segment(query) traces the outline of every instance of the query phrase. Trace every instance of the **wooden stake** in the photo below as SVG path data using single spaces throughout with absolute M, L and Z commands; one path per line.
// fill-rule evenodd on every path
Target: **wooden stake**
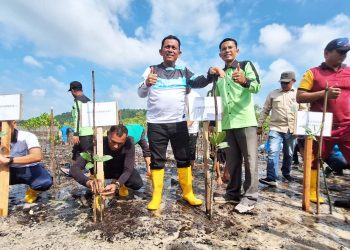
M 211 203 L 210 194 L 211 193 L 210 186 L 211 188 L 210 181 L 211 179 L 209 166 L 208 162 L 209 156 L 209 139 L 208 132 L 209 122 L 203 122 L 203 145 L 204 149 L 203 154 L 204 170 L 205 176 L 205 196 L 206 210 L 206 214 L 210 214 Z
M 304 163 L 303 184 L 303 195 L 302 208 L 303 210 L 308 212 L 310 209 L 310 186 L 311 170 L 311 166 L 313 158 L 313 151 L 312 153 L 313 145 L 313 139 L 311 136 L 307 136 L 305 140 L 304 153 Z
M 55 154 L 55 143 L 54 124 L 54 118 L 53 109 L 51 106 L 50 124 L 50 139 L 51 137 L 50 144 L 50 168 L 53 179 L 53 185 L 55 188 L 56 184 L 56 173 Z
M 0 164 L 0 216 L 3 217 L 7 217 L 8 215 L 9 193 L 9 185 L 10 171 L 9 166 L 4 164 Z M 3 132 L 7 133 L 1 139 L 1 154 L 5 156 L 9 156 L 10 154 L 11 132 L 11 130 L 9 122 L 2 122 L 2 132 Z
M 102 127 L 98 127 L 97 129 L 96 127 L 96 136 L 97 146 L 96 144 L 97 151 L 97 155 L 101 156 L 105 155 L 103 153 L 103 131 Z M 97 172 L 96 177 L 97 179 L 101 184 L 103 187 L 105 184 L 103 162 L 97 162 Z M 99 196 L 100 201 L 99 199 L 97 210 L 99 211 L 100 215 L 100 221 L 103 221 L 103 211 L 105 206 L 104 202 L 104 198 L 100 195 Z

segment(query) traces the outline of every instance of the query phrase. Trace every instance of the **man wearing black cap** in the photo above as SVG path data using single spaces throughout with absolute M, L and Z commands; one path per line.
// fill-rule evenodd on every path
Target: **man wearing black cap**
M 325 61 L 319 66 L 308 70 L 304 75 L 297 92 L 297 101 L 300 103 L 311 103 L 310 107 L 310 111 L 323 112 L 323 104 L 326 91 L 328 92 L 327 112 L 333 112 L 333 124 L 331 137 L 323 138 L 322 146 L 322 158 L 327 159 L 335 144 L 338 144 L 340 150 L 348 162 L 350 162 L 350 68 L 343 64 L 347 54 L 350 49 L 349 38 L 337 38 L 328 43 L 324 50 L 324 55 Z M 317 159 L 313 161 L 311 176 L 310 199 L 312 202 L 316 202 Z M 317 150 L 317 143 L 314 143 L 314 148 L 313 153 L 316 154 Z M 323 203 L 323 198 L 319 200 Z
M 263 184 L 276 187 L 277 186 L 278 176 L 279 155 L 283 144 L 283 152 L 282 175 L 286 181 L 292 181 L 291 172 L 291 168 L 296 138 L 293 134 L 294 132 L 295 112 L 300 109 L 304 109 L 296 101 L 296 90 L 292 87 L 296 80 L 294 71 L 286 71 L 281 74 L 280 81 L 281 87 L 269 93 L 259 117 L 257 133 L 262 134 L 262 126 L 266 118 L 271 112 L 270 121 L 270 129 L 268 137 L 268 142 L 269 146 L 267 164 L 267 177 L 259 179 L 259 182 Z
M 70 83 L 69 90 L 74 98 L 74 103 L 72 109 L 72 117 L 74 125 L 74 130 L 75 132 L 72 138 L 73 147 L 72 154 L 72 159 L 75 161 L 82 151 L 83 152 L 87 151 L 92 152 L 93 150 L 93 132 L 92 127 L 81 127 L 81 120 L 80 122 L 81 114 L 81 109 L 82 103 L 86 103 L 90 101 L 90 99 L 84 95 L 82 85 L 79 81 L 74 81 Z

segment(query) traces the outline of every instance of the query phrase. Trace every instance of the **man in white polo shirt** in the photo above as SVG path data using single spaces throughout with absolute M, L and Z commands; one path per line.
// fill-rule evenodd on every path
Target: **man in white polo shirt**
M 27 203 L 31 203 L 35 202 L 38 196 L 38 191 L 47 191 L 53 184 L 51 175 L 45 170 L 43 162 L 41 164 L 42 156 L 41 149 L 37 138 L 34 134 L 25 131 L 17 130 L 15 121 L 8 121 L 11 128 L 11 146 L 10 157 L 6 157 L 0 154 L 0 164 L 7 164 L 10 168 L 10 185 L 21 184 L 25 184 L 29 186 L 26 192 L 24 200 Z M 0 124 L 0 130 L 1 128 L 1 122 Z

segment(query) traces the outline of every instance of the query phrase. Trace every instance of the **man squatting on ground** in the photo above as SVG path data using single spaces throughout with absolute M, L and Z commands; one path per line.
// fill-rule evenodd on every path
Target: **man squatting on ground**
M 226 164 L 229 170 L 230 178 L 226 191 L 225 199 L 239 201 L 241 197 L 242 175 L 242 164 L 244 158 L 245 174 L 245 180 L 243 185 L 244 191 L 243 198 L 235 208 L 238 212 L 246 212 L 253 209 L 258 197 L 258 181 L 257 150 L 257 123 L 254 106 L 254 102 L 252 94 L 258 93 L 261 87 L 259 77 L 253 65 L 250 61 L 241 61 L 239 62 L 235 59 L 239 52 L 236 39 L 226 38 L 219 45 L 219 54 L 221 58 L 225 63 L 225 77 L 218 80 L 216 89 L 217 93 L 222 99 L 223 111 L 222 128 L 226 133 L 226 137 L 229 147 L 225 149 L 226 155 Z
M 27 203 L 31 203 L 35 202 L 38 196 L 38 191 L 47 191 L 53 184 L 51 175 L 49 173 L 44 167 L 44 163 L 41 163 L 42 157 L 42 152 L 37 138 L 34 134 L 25 131 L 17 130 L 15 121 L 8 121 L 11 131 L 11 144 L 10 157 L 7 158 L 0 154 L 0 164 L 5 164 L 10 167 L 10 185 L 21 184 L 25 184 L 29 186 L 26 192 L 24 200 Z M 0 124 L 0 131 L 1 129 L 1 122 Z
M 319 112 L 323 112 L 323 104 L 326 91 L 328 91 L 328 95 L 327 112 L 333 113 L 333 123 L 331 137 L 324 137 L 322 144 L 322 158 L 326 160 L 336 143 L 347 161 L 350 162 L 350 68 L 343 63 L 346 58 L 347 53 L 350 49 L 349 38 L 338 38 L 329 42 L 324 49 L 324 55 L 325 61 L 319 66 L 307 70 L 302 79 L 297 92 L 297 102 L 302 103 L 310 103 L 310 111 Z M 310 201 L 316 202 L 317 160 L 317 152 L 318 144 L 314 143 L 313 152 L 315 156 L 312 164 L 310 190 Z M 325 202 L 322 197 L 319 202 Z
M 99 192 L 104 195 L 114 194 L 119 189 L 119 196 L 123 197 L 128 196 L 128 188 L 135 190 L 140 189 L 143 185 L 141 177 L 135 168 L 135 148 L 133 138 L 128 136 L 128 129 L 123 125 L 116 125 L 109 128 L 108 136 L 103 138 L 103 151 L 105 155 L 109 155 L 113 157 L 111 160 L 104 162 L 104 179 L 112 179 L 111 184 L 110 184 L 103 188 L 101 187 L 93 180 L 84 175 L 84 170 L 86 162 L 82 157 L 78 157 L 76 163 L 70 168 L 70 173 L 77 182 L 87 187 L 94 192 Z
M 159 52 L 163 59 L 162 63 L 148 67 L 143 74 L 143 81 L 138 90 L 139 96 L 143 98 L 148 97 L 147 104 L 147 116 L 149 145 L 151 152 L 151 175 L 153 187 L 152 199 L 148 206 L 149 211 L 158 209 L 161 203 L 164 178 L 164 169 L 166 161 L 166 152 L 169 139 L 171 144 L 177 165 L 179 180 L 183 193 L 183 197 L 190 205 L 201 205 L 202 201 L 196 198 L 193 193 L 192 186 L 192 177 L 190 165 L 189 150 L 189 137 L 185 113 L 185 102 L 186 88 L 199 88 L 207 86 L 212 80 L 215 75 L 223 76 L 222 70 L 218 67 L 209 68 L 208 77 L 194 75 L 188 68 L 175 65 L 176 61 L 181 54 L 180 46 L 181 46 L 180 40 L 175 36 L 171 35 L 163 38 Z
M 281 73 L 280 81 L 281 87 L 270 92 L 267 97 L 263 108 L 260 114 L 258 122 L 258 129 L 257 134 L 262 135 L 262 126 L 266 118 L 271 112 L 270 123 L 269 125 L 270 129 L 268 139 L 269 146 L 267 164 L 267 177 L 259 179 L 259 182 L 263 184 L 275 187 L 278 185 L 279 173 L 278 175 L 279 167 L 279 156 L 283 144 L 283 151 L 282 174 L 286 181 L 292 181 L 291 173 L 291 169 L 293 157 L 293 153 L 296 142 L 296 137 L 294 134 L 295 115 L 297 110 L 307 110 L 307 105 L 303 104 L 298 104 L 296 101 L 296 89 L 293 88 L 293 84 L 296 82 L 295 73 L 292 71 L 286 71 Z

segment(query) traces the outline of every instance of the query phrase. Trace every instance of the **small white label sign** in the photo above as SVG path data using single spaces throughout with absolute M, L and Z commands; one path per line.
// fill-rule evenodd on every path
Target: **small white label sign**
M 189 114 L 189 120 L 192 121 L 204 121 L 215 120 L 215 110 L 214 97 L 197 97 L 193 98 L 189 98 L 188 102 Z M 218 120 L 221 121 L 222 117 L 222 106 L 221 97 L 217 97 L 218 115 Z
M 100 103 L 95 103 L 95 126 L 109 126 L 116 125 L 118 124 L 117 115 L 117 103 L 115 102 L 98 102 Z M 92 101 L 87 103 L 83 103 L 82 105 L 81 112 L 81 126 L 84 127 L 92 127 L 93 125 L 93 105 Z
M 320 135 L 323 112 L 316 112 L 298 111 L 297 113 L 296 124 L 296 129 L 295 134 L 300 135 L 307 135 L 306 128 L 310 129 L 311 133 L 316 136 Z M 333 114 L 331 113 L 325 113 L 325 118 L 323 130 L 323 136 L 327 137 L 331 136 L 332 124 L 333 118 Z
M 0 95 L 0 121 L 3 121 L 20 120 L 21 118 L 22 109 L 21 104 L 21 94 L 16 94 L 14 95 Z

